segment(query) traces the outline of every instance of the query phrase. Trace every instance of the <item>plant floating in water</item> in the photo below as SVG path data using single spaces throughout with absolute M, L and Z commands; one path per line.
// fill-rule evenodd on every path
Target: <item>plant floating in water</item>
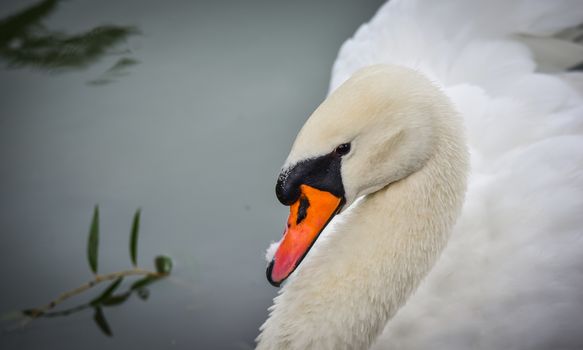
M 134 216 L 130 234 L 129 251 L 133 268 L 126 270 L 104 274 L 98 274 L 99 225 L 99 207 L 95 206 L 89 232 L 87 250 L 87 257 L 90 268 L 94 275 L 92 280 L 76 288 L 61 294 L 56 298 L 44 306 L 23 310 L 23 314 L 31 319 L 42 317 L 49 317 L 66 316 L 92 307 L 94 311 L 94 320 L 102 332 L 108 336 L 112 336 L 111 330 L 105 318 L 103 308 L 122 304 L 135 292 L 143 301 L 149 297 L 149 291 L 144 287 L 169 275 L 172 269 L 172 260 L 166 256 L 157 256 L 154 261 L 155 270 L 147 270 L 137 266 L 137 250 L 141 211 L 137 210 Z M 52 311 L 57 305 L 70 298 L 80 294 L 105 281 L 112 281 L 102 293 L 89 302 L 75 307 L 60 311 Z M 115 294 L 125 277 L 131 276 L 144 276 L 133 282 L 125 292 Z

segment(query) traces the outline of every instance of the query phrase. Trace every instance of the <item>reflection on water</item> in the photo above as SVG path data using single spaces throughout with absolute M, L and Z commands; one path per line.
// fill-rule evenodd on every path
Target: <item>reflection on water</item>
M 49 29 L 43 24 L 43 20 L 56 10 L 61 0 L 45 0 L 31 6 L 19 12 L 0 20 L 0 59 L 4 60 L 10 67 L 31 67 L 53 72 L 74 69 L 83 69 L 96 62 L 105 55 L 111 54 L 130 53 L 127 49 L 120 52 L 113 52 L 112 50 L 130 36 L 138 34 L 138 28 L 131 26 L 124 26 L 104 25 L 96 27 L 81 33 L 69 34 Z M 137 64 L 138 60 L 124 56 L 118 60 L 103 76 L 89 83 L 99 85 L 111 82 L 116 77 L 123 76 L 127 67 Z
M 0 225 L 0 265 L 3 269 L 0 293 L 0 350 L 60 349 L 250 349 L 277 290 L 266 282 L 264 253 L 269 243 L 280 237 L 288 210 L 277 202 L 273 189 L 277 175 L 301 124 L 327 94 L 332 63 L 342 42 L 370 17 L 384 0 L 285 1 L 119 0 L 1 0 L 0 5 Z M 66 301 L 53 310 L 67 314 L 42 317 L 13 332 L 5 332 L 4 314 L 43 304 L 67 289 L 87 281 L 87 215 L 98 202 L 102 210 L 99 271 L 118 271 L 128 265 L 128 231 L 134 207 L 143 208 L 139 256 L 145 258 L 165 254 L 175 263 L 170 277 L 146 287 L 150 293 L 131 291 L 134 280 L 124 279 L 102 303 L 91 305 L 115 280 Z
M 87 83 L 90 85 L 104 85 L 113 82 L 116 78 L 124 76 L 128 74 L 127 69 L 128 68 L 135 65 L 140 62 L 136 59 L 127 57 L 123 57 L 118 60 L 115 64 L 104 72 L 99 78 L 92 80 Z

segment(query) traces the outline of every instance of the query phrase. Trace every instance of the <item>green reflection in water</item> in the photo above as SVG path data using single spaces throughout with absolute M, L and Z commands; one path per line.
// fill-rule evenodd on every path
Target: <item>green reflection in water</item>
M 0 60 L 5 61 L 8 67 L 30 67 L 53 72 L 87 68 L 106 55 L 123 53 L 128 54 L 128 50 L 121 52 L 112 52 L 112 49 L 121 43 L 130 36 L 139 34 L 139 30 L 133 26 L 101 25 L 81 33 L 69 34 L 49 29 L 41 22 L 58 8 L 60 0 L 45 0 L 0 20 Z M 140 62 L 136 59 L 124 57 L 119 60 L 99 78 L 88 83 L 94 85 L 102 85 L 113 81 L 117 78 L 127 74 L 125 69 Z
M 124 76 L 128 74 L 127 69 L 129 67 L 136 65 L 140 63 L 138 60 L 132 58 L 126 57 L 121 58 L 111 67 L 98 78 L 88 82 L 89 85 L 104 85 L 110 83 L 114 81 L 118 78 Z

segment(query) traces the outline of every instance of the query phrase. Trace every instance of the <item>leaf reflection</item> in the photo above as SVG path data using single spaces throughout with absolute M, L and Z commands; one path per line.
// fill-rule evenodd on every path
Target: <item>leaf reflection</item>
M 49 29 L 41 22 L 48 16 L 56 10 L 60 0 L 45 0 L 0 20 L 0 60 L 5 61 L 9 67 L 30 67 L 54 72 L 86 68 L 106 55 L 115 54 L 110 50 L 130 36 L 139 34 L 138 28 L 131 26 L 101 25 L 81 33 L 69 34 Z M 122 71 L 128 67 L 140 63 L 136 59 L 125 57 L 118 60 L 99 80 L 103 83 L 111 81 L 112 76 L 121 76 Z

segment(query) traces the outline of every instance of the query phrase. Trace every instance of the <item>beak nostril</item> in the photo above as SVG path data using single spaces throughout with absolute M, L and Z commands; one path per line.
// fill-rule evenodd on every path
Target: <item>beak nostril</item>
M 296 221 L 296 225 L 298 225 L 306 218 L 307 214 L 307 210 L 310 205 L 308 198 L 304 196 L 300 196 L 300 203 L 298 209 L 297 217 Z

